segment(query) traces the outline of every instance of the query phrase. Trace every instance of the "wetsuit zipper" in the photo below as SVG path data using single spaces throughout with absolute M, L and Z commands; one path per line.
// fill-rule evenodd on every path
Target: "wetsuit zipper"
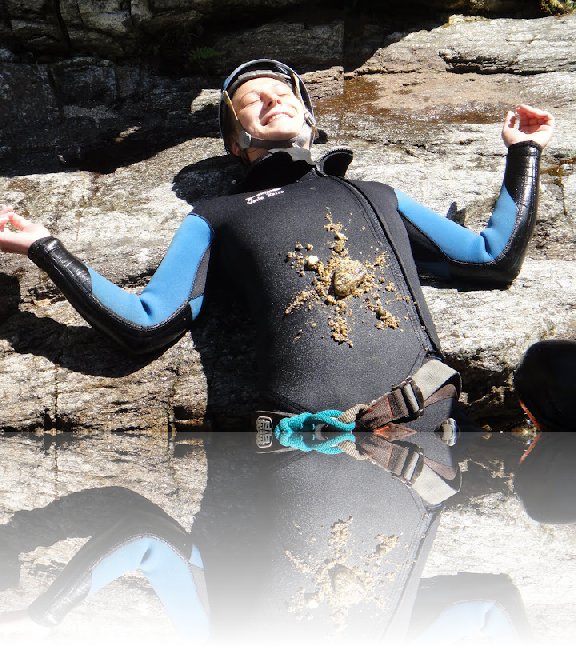
M 428 353 L 438 353 L 428 333 L 426 324 L 420 308 L 418 300 L 415 294 L 407 273 L 392 237 L 389 231 L 385 220 L 380 218 L 376 210 L 369 199 L 363 194 L 361 190 L 344 178 L 328 176 L 333 180 L 345 187 L 354 195 L 363 208 L 376 230 L 384 235 L 390 249 L 393 253 L 396 264 L 395 273 L 397 276 L 402 278 L 410 294 L 411 300 L 417 314 L 419 325 L 414 327 L 417 334 L 424 349 Z

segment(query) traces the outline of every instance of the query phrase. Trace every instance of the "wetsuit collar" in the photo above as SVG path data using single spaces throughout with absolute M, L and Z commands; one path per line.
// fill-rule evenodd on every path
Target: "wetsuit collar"
M 251 164 L 245 177 L 237 186 L 237 193 L 249 191 L 258 191 L 294 183 L 315 167 L 308 149 L 293 148 L 291 149 L 274 149 Z

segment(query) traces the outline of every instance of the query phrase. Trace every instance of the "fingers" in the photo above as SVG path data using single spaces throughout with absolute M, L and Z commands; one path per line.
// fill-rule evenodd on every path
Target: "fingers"
M 526 129 L 543 127 L 548 128 L 553 128 L 555 120 L 551 113 L 533 107 L 526 104 L 522 104 L 516 108 L 518 115 L 520 118 L 520 129 L 528 128 Z
M 0 232 L 4 233 L 6 224 L 10 223 L 10 218 L 13 213 L 13 208 L 9 205 L 0 205 Z
M 502 131 L 502 135 L 504 136 L 506 132 L 510 131 L 510 130 L 515 128 L 517 117 L 513 111 L 508 111 L 504 120 Z
M 8 218 L 11 225 L 18 229 L 22 231 L 28 227 L 32 225 L 32 222 L 14 212 L 10 212 L 12 213 L 8 213 Z
M 505 117 L 501 133 L 502 138 L 504 142 L 507 147 L 509 146 L 517 140 L 517 135 L 518 131 L 516 127 L 518 120 L 516 114 L 512 111 L 508 111 Z
M 12 212 L 13 214 L 13 209 L 11 205 L 7 205 L 4 204 L 0 205 L 0 224 L 5 225 L 8 221 L 9 223 L 9 216 Z
M 23 231 L 28 227 L 32 226 L 34 224 L 24 217 L 16 213 L 11 205 L 0 205 L 0 231 L 5 232 L 4 228 L 8 223 L 17 229 Z
M 50 232 L 41 224 L 33 222 L 14 212 L 11 206 L 3 205 L 0 208 L 0 251 L 5 252 L 27 255 L 30 246 L 37 240 L 46 236 L 50 236 Z
M 526 104 L 520 104 L 516 110 L 519 115 L 523 115 L 530 118 L 530 117 L 542 119 L 542 120 L 553 119 L 553 116 L 547 111 L 536 108 Z
M 543 148 L 547 146 L 552 136 L 555 122 L 554 117 L 547 111 L 532 107 L 526 104 L 520 104 L 516 110 L 516 117 L 512 117 L 513 113 L 509 111 L 506 116 L 502 130 L 502 137 L 506 146 L 525 141 L 533 141 Z
M 5 230 L 5 226 L 9 224 L 19 230 L 24 230 L 31 223 L 19 215 L 13 213 L 9 213 L 4 215 L 0 216 L 0 226 L 3 233 Z
M 506 115 L 504 122 L 504 128 L 514 128 L 516 121 L 516 116 L 514 112 L 509 110 Z

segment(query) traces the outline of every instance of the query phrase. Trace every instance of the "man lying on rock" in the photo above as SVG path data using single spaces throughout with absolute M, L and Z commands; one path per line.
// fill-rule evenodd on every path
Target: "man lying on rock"
M 554 121 L 550 113 L 524 105 L 506 116 L 501 134 L 508 151 L 503 185 L 489 224 L 479 235 L 420 205 L 402 192 L 377 182 L 353 181 L 344 177 L 353 154 L 340 148 L 313 162 L 309 151 L 316 131 L 313 109 L 305 84 L 291 68 L 274 60 L 253 60 L 237 68 L 223 84 L 219 123 L 226 149 L 246 164 L 246 176 L 232 195 L 198 202 L 176 233 L 158 270 L 139 296 L 122 291 L 77 259 L 40 224 L 31 223 L 6 206 L 0 210 L 0 249 L 26 255 L 49 275 L 84 319 L 134 353 L 163 348 L 188 330 L 201 307 L 208 268 L 247 304 L 257 331 L 261 406 L 253 432 L 259 454 L 251 466 L 245 498 L 261 493 L 259 542 L 244 542 L 231 514 L 227 533 L 208 534 L 210 515 L 200 515 L 195 525 L 206 574 L 215 636 L 240 643 L 281 642 L 370 644 L 403 634 L 441 503 L 459 488 L 450 447 L 458 427 L 458 375 L 442 361 L 439 341 L 420 287 L 417 270 L 486 287 L 506 287 L 519 273 L 536 220 L 540 153 L 551 138 Z M 226 471 L 208 485 L 202 512 L 223 499 Z M 229 435 L 216 435 L 208 460 L 215 456 Z M 252 567 L 240 578 L 237 558 Z M 244 492 L 228 493 L 241 502 Z

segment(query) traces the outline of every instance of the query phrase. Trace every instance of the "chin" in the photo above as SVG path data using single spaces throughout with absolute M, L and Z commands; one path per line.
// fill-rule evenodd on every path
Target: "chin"
M 289 139 L 298 136 L 301 130 L 302 126 L 301 124 L 300 126 L 288 123 L 283 124 L 279 123 L 276 128 L 271 128 L 265 129 L 265 139 Z
M 262 139 L 272 139 L 281 140 L 290 139 L 298 136 L 303 126 L 303 120 L 298 120 L 298 124 L 294 122 L 294 118 L 284 118 L 276 120 L 276 122 L 268 125 L 264 130 Z
M 291 131 L 276 131 L 272 133 L 267 133 L 265 139 L 270 140 L 286 140 L 291 139 L 297 137 L 298 133 Z

